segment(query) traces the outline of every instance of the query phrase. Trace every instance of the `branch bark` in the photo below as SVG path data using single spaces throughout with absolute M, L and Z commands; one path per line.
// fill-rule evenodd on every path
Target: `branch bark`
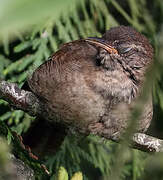
M 155 137 L 150 136 L 142 133 L 135 133 L 133 137 L 132 138 L 132 145 L 133 147 L 142 151 L 151 152 L 163 152 L 163 140 L 159 139 Z
M 8 82 L 6 81 L 0 80 L 0 98 L 4 99 L 5 100 L 11 105 L 18 109 L 22 110 L 28 113 L 33 116 L 35 116 L 39 114 L 41 114 L 41 104 L 36 96 L 31 92 L 20 89 L 17 84 Z
M 45 112 L 44 111 L 42 108 L 43 106 L 39 100 L 33 93 L 19 88 L 17 84 L 4 81 L 0 81 L 0 97 L 8 102 L 13 106 L 18 109 L 22 110 L 34 116 L 40 115 Z M 131 146 L 142 151 L 151 152 L 163 152 L 163 140 L 157 138 L 141 133 L 135 133 L 133 137 L 132 138 Z M 111 140 L 115 141 L 116 138 L 116 142 L 117 141 L 121 140 L 113 136 Z

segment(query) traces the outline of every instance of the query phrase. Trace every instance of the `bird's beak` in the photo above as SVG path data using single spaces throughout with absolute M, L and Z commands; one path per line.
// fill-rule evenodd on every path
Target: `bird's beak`
M 107 41 L 101 38 L 91 37 L 92 38 L 88 38 L 84 40 L 87 41 L 89 43 L 93 44 L 102 48 L 106 50 L 108 53 L 113 54 L 118 54 L 118 51 L 114 48 L 112 46 L 108 45 Z

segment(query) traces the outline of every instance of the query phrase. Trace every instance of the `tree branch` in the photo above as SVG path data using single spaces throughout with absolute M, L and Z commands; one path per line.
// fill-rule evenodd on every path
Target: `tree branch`
M 132 142 L 133 140 L 132 145 L 133 147 L 142 151 L 151 152 L 163 152 L 163 140 L 157 138 L 141 133 L 135 133 L 133 137 L 132 138 Z
M 11 83 L 6 81 L 0 80 L 0 98 L 1 98 L 7 101 L 11 105 L 18 109 L 22 110 L 28 113 L 33 116 L 34 116 L 41 113 L 41 104 L 36 96 L 31 92 L 20 89 L 16 83 Z
M 40 115 L 44 112 L 43 107 L 43 106 L 37 97 L 31 92 L 20 89 L 17 84 L 4 81 L 0 81 L 0 98 L 1 98 L 9 102 L 10 104 L 18 109 L 22 110 L 29 113 L 31 115 L 35 115 L 33 116 Z M 133 137 L 132 138 L 131 146 L 142 151 L 151 152 L 163 152 L 163 140 L 157 138 L 141 133 L 135 133 Z M 117 137 L 111 137 L 113 138 L 109 140 L 119 141 L 121 139 L 117 139 Z

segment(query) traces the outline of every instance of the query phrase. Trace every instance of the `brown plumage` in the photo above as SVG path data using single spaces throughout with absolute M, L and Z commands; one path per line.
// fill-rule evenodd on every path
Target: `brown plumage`
M 61 122 L 72 128 L 76 129 L 80 132 L 97 134 L 110 138 L 113 134 L 122 132 L 126 127 L 134 101 L 138 96 L 145 78 L 145 74 L 146 70 L 152 62 L 153 50 L 147 39 L 131 27 L 120 26 L 118 27 L 112 28 L 103 35 L 102 38 L 89 38 L 75 41 L 65 44 L 43 64 L 35 70 L 31 77 L 29 77 L 28 82 L 31 91 L 38 96 L 43 105 L 44 109 L 47 113 L 46 118 L 52 122 Z M 138 131 L 146 131 L 152 118 L 153 109 L 152 108 L 152 99 L 150 97 L 148 102 L 144 106 L 144 110 L 139 122 L 139 126 Z

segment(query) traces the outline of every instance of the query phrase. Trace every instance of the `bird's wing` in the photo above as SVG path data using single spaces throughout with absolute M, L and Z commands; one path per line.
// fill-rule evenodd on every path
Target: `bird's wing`
M 74 77 L 74 72 L 82 72 L 85 66 L 90 67 L 88 66 L 93 66 L 92 61 L 93 61 L 93 57 L 97 54 L 97 49 L 92 46 L 83 40 L 78 40 L 63 45 L 59 50 L 55 53 L 44 63 L 38 67 L 28 79 L 28 84 L 32 92 L 36 94 L 37 96 L 44 97 L 48 90 L 48 93 L 53 93 L 49 91 L 56 89 L 54 88 L 60 88 L 60 86 L 62 86 L 64 82 L 70 80 L 73 75 Z

